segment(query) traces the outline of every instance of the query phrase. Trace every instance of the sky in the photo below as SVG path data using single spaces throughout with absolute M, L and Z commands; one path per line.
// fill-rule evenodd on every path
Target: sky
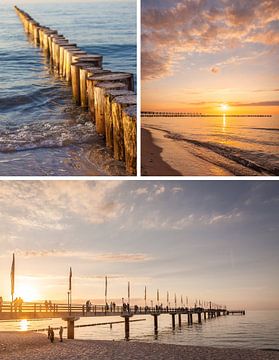
M 141 47 L 142 57 L 142 110 L 191 111 L 206 113 L 217 113 L 224 112 L 224 103 L 226 113 L 244 113 L 279 114 L 279 73 L 278 69 L 279 57 L 278 47 L 279 43 L 279 11 L 278 0 L 245 0 L 142 0 L 142 43 Z
M 127 282 L 131 282 L 131 303 L 143 304 L 144 289 L 147 285 L 147 301 L 156 300 L 156 292 L 159 288 L 161 302 L 165 303 L 168 290 L 172 304 L 176 293 L 178 300 L 182 294 L 184 303 L 189 297 L 189 305 L 193 305 L 195 300 L 210 301 L 233 308 L 260 309 L 278 309 L 279 299 L 278 273 L 279 269 L 278 211 L 279 205 L 279 190 L 277 181 L 80 181 L 0 181 L 0 296 L 10 301 L 10 273 L 13 251 L 16 259 L 15 296 L 22 296 L 24 300 L 48 299 L 65 301 L 67 296 L 69 267 L 73 268 L 73 299 L 80 302 L 89 299 L 95 304 L 104 302 L 104 278 L 108 275 L 108 299 L 114 299 L 119 303 L 122 297 L 127 298 Z

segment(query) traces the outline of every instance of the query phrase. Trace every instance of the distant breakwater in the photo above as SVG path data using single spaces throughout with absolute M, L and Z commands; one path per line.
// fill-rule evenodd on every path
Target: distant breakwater
M 195 113 L 187 112 L 160 112 L 146 111 L 142 111 L 141 114 L 142 117 L 225 117 L 223 116 L 230 117 L 272 117 L 272 115 L 266 114 L 205 114 L 199 113 L 193 112 Z
M 77 47 L 77 44 L 71 42 L 56 30 L 40 24 L 32 18 L 29 14 L 15 6 L 15 10 L 21 21 L 26 32 L 35 45 L 40 46 L 45 56 L 49 59 L 50 67 L 54 74 L 67 82 L 72 87 L 72 97 L 75 104 L 83 109 L 89 112 L 91 120 L 95 125 L 97 133 L 104 138 L 105 144 L 112 152 L 114 159 L 125 162 L 127 174 L 135 175 L 136 171 L 137 143 L 136 145 L 137 123 L 137 97 L 134 91 L 134 81 L 133 74 L 126 72 L 113 72 L 108 69 L 103 69 L 103 56 L 99 54 L 89 54 Z

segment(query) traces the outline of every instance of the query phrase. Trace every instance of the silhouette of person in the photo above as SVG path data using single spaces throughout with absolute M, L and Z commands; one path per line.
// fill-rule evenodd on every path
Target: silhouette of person
M 63 342 L 63 328 L 61 325 L 59 331 L 60 342 Z
M 54 341 L 54 331 L 52 327 L 50 330 L 50 340 L 52 344 Z
M 51 328 L 52 327 L 48 326 L 48 339 L 50 339 Z
M 0 312 L 2 312 L 3 302 L 3 298 L 1 295 L 0 300 Z

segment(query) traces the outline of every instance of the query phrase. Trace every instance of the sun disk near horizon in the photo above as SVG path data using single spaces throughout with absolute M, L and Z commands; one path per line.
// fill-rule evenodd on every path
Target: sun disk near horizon
M 220 104 L 220 108 L 223 112 L 227 112 L 229 109 L 229 105 L 225 103 L 221 103 L 223 104 Z

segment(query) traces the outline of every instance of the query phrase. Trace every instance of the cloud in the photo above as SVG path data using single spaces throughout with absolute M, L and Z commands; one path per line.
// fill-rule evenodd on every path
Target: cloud
M 154 258 L 149 255 L 141 253 L 97 253 L 86 251 L 75 251 L 56 249 L 48 250 L 44 249 L 40 250 L 25 250 L 17 249 L 13 251 L 17 257 L 28 259 L 31 258 L 41 257 L 64 258 L 75 258 L 81 260 L 100 262 L 108 262 L 112 263 L 119 262 L 131 263 L 138 262 L 143 262 L 152 260 Z M 6 253 L 1 256 L 2 257 L 10 256 L 10 253 Z
M 210 70 L 212 73 L 216 74 L 221 70 L 217 67 L 212 67 Z
M 279 106 L 279 101 L 262 101 L 260 102 L 244 103 L 239 102 L 233 103 L 230 104 L 233 106 L 260 106 L 258 107 L 265 106 L 269 107 L 272 106 Z
M 278 21 L 279 11 L 277 0 L 269 0 L 265 1 L 251 0 L 246 2 L 238 0 L 232 1 L 221 1 L 217 4 L 208 0 L 182 0 L 178 2 L 161 1 L 160 3 L 155 1 L 144 1 L 142 5 L 142 80 L 148 80 L 161 78 L 171 74 L 173 65 L 180 56 L 184 58 L 191 54 L 200 54 L 204 53 L 215 54 L 229 48 L 241 48 L 247 44 L 261 44 L 265 46 L 273 46 L 279 44 L 279 34 L 273 22 Z M 233 61 L 231 65 L 238 63 Z M 215 65 L 212 69 L 217 68 Z
M 118 181 L 87 182 L 83 181 L 53 181 L 49 182 L 35 181 L 24 181 L 6 182 L 2 181 L 0 189 L 0 196 L 1 216 L 7 223 L 22 228 L 63 230 L 71 225 L 70 219 L 75 216 L 86 222 L 94 224 L 102 224 L 120 217 L 127 209 L 125 203 L 117 199 L 117 190 L 122 183 Z

